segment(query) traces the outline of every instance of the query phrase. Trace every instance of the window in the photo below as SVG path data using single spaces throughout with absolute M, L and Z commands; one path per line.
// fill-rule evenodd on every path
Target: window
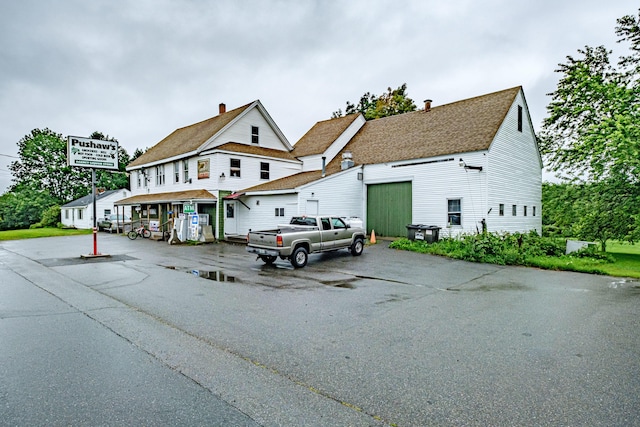
M 174 183 L 179 183 L 180 181 L 180 163 L 178 162 L 174 162 Z
M 142 175 L 140 171 L 137 171 L 137 187 L 140 188 L 141 186 L 141 177 Z
M 331 221 L 334 229 L 346 229 L 347 227 L 343 220 L 339 218 L 331 218 Z
M 518 131 L 521 132 L 523 131 L 523 107 L 519 105 L 518 106 L 518 122 L 517 127 L 518 125 Z
M 82 220 L 83 218 L 83 211 L 82 209 L 78 209 L 78 215 L 77 215 L 79 220 Z
M 461 226 L 461 199 L 449 199 L 448 202 L 448 224 L 454 226 Z
M 240 170 L 240 166 L 241 164 L 240 159 L 230 159 L 230 176 L 233 177 L 240 177 L 241 175 Z
M 512 205 L 512 216 L 516 216 L 517 214 L 517 205 Z
M 526 216 L 527 216 L 527 207 L 526 205 L 524 206 L 523 215 Z
M 532 209 L 532 216 L 534 216 L 535 218 L 536 214 L 536 206 L 533 206 Z
M 143 186 L 146 188 L 150 179 L 147 175 L 148 172 L 145 170 L 142 171 Z
M 260 165 L 260 179 L 269 180 L 270 175 L 269 172 L 269 163 L 265 162 L 261 162 Z
M 331 223 L 329 219 L 330 218 L 321 218 L 322 230 L 331 230 Z
M 187 181 L 188 183 L 190 179 L 189 176 L 189 161 L 187 160 L 183 160 L 183 177 L 185 184 Z
M 504 204 L 499 204 L 499 216 L 504 216 Z
M 155 183 L 156 181 L 156 186 L 161 186 L 165 184 L 165 178 L 164 165 L 159 165 L 155 167 L 156 173 L 156 178 Z
M 226 217 L 229 218 L 234 218 L 234 205 L 230 203 L 226 205 Z
M 253 144 L 258 144 L 259 142 L 259 128 L 256 126 L 252 126 L 251 129 L 251 140 Z
M 278 217 L 284 217 L 284 208 L 275 208 L 275 216 Z
M 65 219 L 69 219 L 69 209 L 65 209 Z

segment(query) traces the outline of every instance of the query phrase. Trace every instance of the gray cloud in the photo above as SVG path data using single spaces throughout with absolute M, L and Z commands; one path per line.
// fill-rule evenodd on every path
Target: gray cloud
M 260 98 L 292 143 L 317 121 L 329 118 L 332 112 L 368 91 L 378 93 L 406 82 L 410 95 L 419 106 L 426 97 L 432 98 L 436 105 L 523 84 L 535 125 L 544 118 L 548 92 L 553 91 L 557 78 L 553 71 L 558 63 L 584 45 L 615 47 L 615 18 L 638 12 L 623 0 L 570 2 L 566 1 L 509 2 L 505 0 L 440 2 L 433 0 L 394 2 L 338 1 L 168 1 L 46 1 L 24 0 L 0 3 L 0 154 L 16 155 L 16 142 L 35 128 L 49 128 L 64 135 L 87 135 L 96 130 L 117 138 L 128 151 L 153 145 L 175 129 L 215 115 L 220 101 L 232 108 Z M 8 157 L 0 155 L 0 190 L 9 185 Z

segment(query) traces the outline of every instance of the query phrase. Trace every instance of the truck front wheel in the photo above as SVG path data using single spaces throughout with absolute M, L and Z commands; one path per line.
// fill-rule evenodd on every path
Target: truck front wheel
M 362 254 L 364 248 L 364 244 L 362 239 L 358 239 L 353 242 L 353 243 L 350 248 L 350 251 L 353 256 L 358 256 Z
M 308 254 L 307 250 L 303 247 L 296 248 L 291 256 L 290 261 L 294 268 L 300 268 L 304 267 L 307 263 L 308 259 Z

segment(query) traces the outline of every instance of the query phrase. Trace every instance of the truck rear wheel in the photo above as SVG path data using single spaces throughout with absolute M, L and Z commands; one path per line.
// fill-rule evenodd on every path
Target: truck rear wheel
M 290 258 L 290 261 L 294 268 L 303 268 L 307 264 L 308 258 L 308 254 L 307 250 L 303 247 L 297 247 L 294 251 Z
M 276 256 L 264 255 L 260 255 L 260 259 L 266 264 L 270 265 L 274 263 L 275 262 L 277 258 Z
M 353 256 L 358 256 L 362 254 L 364 248 L 364 244 L 362 239 L 356 239 L 353 243 L 350 248 L 350 251 Z

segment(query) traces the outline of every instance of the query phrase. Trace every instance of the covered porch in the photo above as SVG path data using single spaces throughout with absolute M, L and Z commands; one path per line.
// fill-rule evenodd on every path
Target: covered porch
M 196 216 L 203 219 L 207 219 L 206 223 L 201 221 L 198 225 L 201 229 L 199 233 L 203 233 L 203 227 L 211 227 L 210 231 L 212 236 L 218 238 L 219 231 L 217 226 L 218 210 L 217 197 L 208 191 L 202 189 L 173 192 L 136 195 L 114 202 L 118 214 L 121 206 L 124 212 L 124 206 L 131 206 L 132 228 L 142 224 L 149 228 L 152 233 L 158 233 L 163 237 L 173 230 L 176 223 L 185 223 L 191 217 Z

